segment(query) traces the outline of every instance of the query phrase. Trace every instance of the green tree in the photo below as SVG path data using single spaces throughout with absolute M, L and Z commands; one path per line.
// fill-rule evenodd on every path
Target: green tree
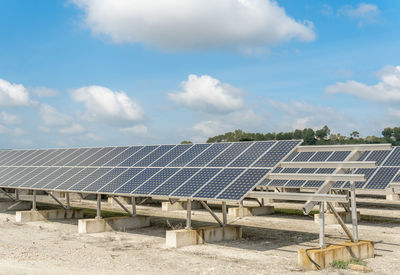
M 358 138 L 359 136 L 359 132 L 357 131 L 352 131 L 354 132 L 350 133 L 350 137 L 354 138 Z
M 382 132 L 382 134 L 386 139 L 390 139 L 392 137 L 393 133 L 393 129 L 389 127 L 385 128 Z

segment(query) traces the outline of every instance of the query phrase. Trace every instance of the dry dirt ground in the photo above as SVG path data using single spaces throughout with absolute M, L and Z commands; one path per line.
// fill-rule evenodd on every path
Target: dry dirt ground
M 147 207 L 139 206 L 138 213 L 152 215 L 152 226 L 127 232 L 110 232 L 84 235 L 77 233 L 77 220 L 36 222 L 19 224 L 15 222 L 15 213 L 0 213 L 0 274 L 290 274 L 359 274 L 355 271 L 341 270 L 331 268 L 323 271 L 308 272 L 300 270 L 296 267 L 298 249 L 318 246 L 318 225 L 313 222 L 312 218 L 278 213 L 270 216 L 230 219 L 230 223 L 243 225 L 243 240 L 170 249 L 165 247 L 165 231 L 169 229 L 167 221 L 171 224 L 178 226 L 184 222 L 185 211 L 176 211 L 168 214 L 164 213 L 157 207 Z M 385 220 L 377 221 L 364 220 L 360 222 L 360 238 L 375 241 L 375 258 L 366 260 L 368 266 L 373 269 L 373 274 L 400 274 L 400 222 L 393 218 L 390 222 Z M 327 242 L 336 243 L 346 240 L 344 233 L 337 225 L 331 225 L 326 228 Z M 212 221 L 209 214 L 200 210 L 193 211 L 194 226 L 200 226 Z M 400 217 L 400 209 L 393 210 L 385 209 L 389 215 Z M 166 214 L 175 218 L 165 218 Z

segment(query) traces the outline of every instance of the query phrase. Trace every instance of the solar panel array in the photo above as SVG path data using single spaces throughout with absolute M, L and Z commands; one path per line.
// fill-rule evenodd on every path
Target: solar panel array
M 400 176 L 398 176 L 400 169 L 400 147 L 393 147 L 393 150 L 387 150 L 365 151 L 361 154 L 357 161 L 375 161 L 377 165 L 377 168 L 359 168 L 354 170 L 354 174 L 364 174 L 366 178 L 366 182 L 355 182 L 356 188 L 361 189 L 386 189 L 391 182 L 400 181 Z M 294 162 L 297 161 L 317 162 L 334 161 L 344 161 L 351 151 L 337 151 L 335 152 L 294 152 L 287 157 L 284 161 Z M 263 186 L 276 187 L 301 188 L 319 188 L 323 183 L 323 181 L 287 180 L 265 180 L 259 185 Z M 286 168 L 277 168 L 272 171 L 274 173 L 312 173 L 331 174 L 336 170 L 332 168 L 308 168 L 304 169 Z M 351 187 L 349 182 L 340 181 L 333 184 L 333 188 L 340 189 L 347 189 Z M 350 170 L 346 170 L 345 173 L 350 173 Z
M 292 152 L 303 141 L 297 140 L 288 141 L 269 141 L 230 143 L 161 145 L 67 149 L 15 150 L 0 150 L 0 187 L 69 192 L 100 193 L 104 194 L 146 196 L 165 198 L 185 198 L 226 200 L 239 201 L 250 191 L 261 182 L 266 175 L 285 157 Z

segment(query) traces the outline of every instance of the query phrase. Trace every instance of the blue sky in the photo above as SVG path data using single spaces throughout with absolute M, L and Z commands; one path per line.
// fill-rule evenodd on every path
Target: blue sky
M 214 135 L 237 129 L 256 132 L 285 131 L 308 127 L 316 129 L 327 124 L 333 131 L 347 135 L 357 129 L 362 136 L 379 135 L 384 126 L 400 126 L 400 1 L 288 1 L 251 0 L 123 1 L 102 0 L 44 1 L 0 0 L 0 148 L 34 148 L 133 144 L 178 143 L 183 140 L 201 142 Z

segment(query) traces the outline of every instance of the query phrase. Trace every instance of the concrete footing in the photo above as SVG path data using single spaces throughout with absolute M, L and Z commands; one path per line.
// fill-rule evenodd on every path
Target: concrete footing
M 128 217 L 124 216 L 122 217 L 115 217 L 96 219 L 97 218 L 91 219 L 83 219 L 79 220 L 78 225 L 78 233 L 97 233 L 109 231 L 122 231 L 139 228 L 150 226 L 150 217 L 146 216 L 142 216 Z
M 230 215 L 234 217 L 256 216 L 269 215 L 274 213 L 274 206 L 264 206 L 260 207 L 239 207 L 229 208 L 228 211 L 228 215 Z
M 12 211 L 30 210 L 32 207 L 32 203 L 27 201 L 0 201 L 0 212 L 4 212 L 9 210 Z
M 171 211 L 182 210 L 186 210 L 187 202 L 181 202 L 180 201 L 173 203 L 173 204 L 169 202 L 162 202 L 162 211 Z M 202 209 L 202 204 L 196 201 L 192 201 L 191 205 L 191 209 L 193 210 L 198 209 Z
M 325 213 L 324 216 L 325 220 L 325 224 L 329 225 L 332 224 L 338 224 L 338 222 L 334 214 L 332 213 Z M 342 219 L 345 223 L 352 223 L 352 212 L 338 211 L 338 213 Z M 314 222 L 318 224 L 319 224 L 319 214 L 314 214 Z M 357 211 L 357 219 L 359 222 L 360 218 L 360 213 L 361 212 Z
M 131 203 L 130 200 L 130 198 L 126 197 L 118 197 L 120 196 L 116 197 L 121 203 L 126 204 L 127 204 L 127 205 Z M 113 198 L 114 197 L 108 197 L 107 202 L 108 204 L 113 205 L 118 205 Z
M 393 201 L 400 201 L 400 194 L 394 193 L 389 193 L 391 194 L 386 194 L 386 200 Z
M 68 210 L 62 209 L 54 209 L 52 210 L 48 210 L 32 211 L 34 210 L 26 211 L 20 211 L 16 212 L 16 222 L 28 222 L 46 220 L 54 220 L 71 219 L 76 218 L 74 219 L 83 218 L 83 210 L 79 209 L 72 209 Z
M 310 260 L 307 253 L 313 261 L 317 263 L 321 268 L 325 268 L 329 267 L 331 263 L 335 260 L 339 260 L 348 261 L 352 258 L 357 258 L 361 260 L 374 257 L 374 243 L 371 241 L 359 241 L 358 243 L 346 242 L 336 245 L 331 245 L 323 249 L 311 249 L 306 252 L 304 249 L 298 251 L 298 267 L 303 268 L 309 270 L 316 270 L 317 268 Z
M 238 226 L 227 225 L 229 226 L 222 227 L 216 226 L 202 227 L 194 229 L 190 229 L 172 230 L 166 232 L 166 247 L 171 248 L 176 248 L 185 246 L 202 244 L 206 243 L 226 241 L 236 240 L 242 238 L 242 228 Z

